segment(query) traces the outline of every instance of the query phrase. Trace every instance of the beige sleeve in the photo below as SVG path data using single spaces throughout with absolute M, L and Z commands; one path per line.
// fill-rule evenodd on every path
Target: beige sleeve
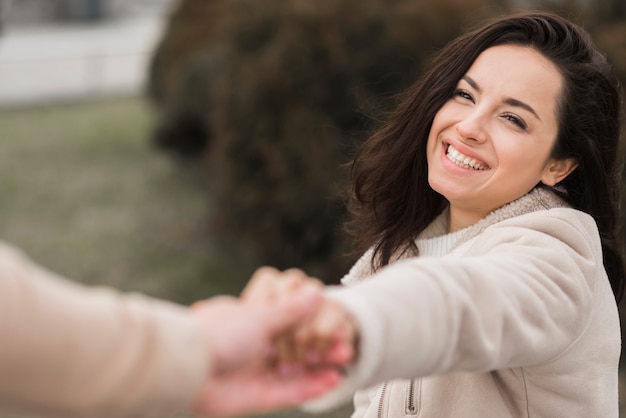
M 0 409 L 4 412 L 70 417 L 83 416 L 163 416 L 187 409 L 199 391 L 203 380 L 209 371 L 208 346 L 197 323 L 183 307 L 137 295 L 128 295 L 109 289 L 84 287 L 54 275 L 35 265 L 16 250 L 0 243 Z
M 339 386 L 321 397 L 308 403 L 305 409 L 315 412 L 325 411 L 343 402 L 357 390 L 385 380 L 403 379 L 449 373 L 485 371 L 548 362 L 565 352 L 579 337 L 587 325 L 593 309 L 595 283 L 601 281 L 604 287 L 609 286 L 602 264 L 602 255 L 597 229 L 591 217 L 569 209 L 553 209 L 547 214 L 528 215 L 501 222 L 483 233 L 472 245 L 473 254 L 404 259 L 382 269 L 370 279 L 348 287 L 330 288 L 326 294 L 345 307 L 358 322 L 360 331 L 359 357 Z M 606 321 L 604 332 L 612 338 L 610 321 Z

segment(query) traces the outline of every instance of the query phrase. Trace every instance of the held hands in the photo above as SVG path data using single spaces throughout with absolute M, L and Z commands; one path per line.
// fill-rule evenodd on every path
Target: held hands
M 193 413 L 206 416 L 231 416 L 255 413 L 293 406 L 323 394 L 338 384 L 341 379 L 341 369 L 355 358 L 357 335 L 357 327 L 348 313 L 341 306 L 322 296 L 323 284 L 305 275 L 302 271 L 293 269 L 282 272 L 266 267 L 256 271 L 240 299 L 223 296 L 196 303 L 190 309 L 207 333 L 213 357 L 209 375 L 193 407 Z
M 355 358 L 358 328 L 350 314 L 340 305 L 328 298 L 323 298 L 315 313 L 294 327 L 280 334 L 276 340 L 274 366 L 279 374 L 285 376 L 297 375 L 305 370 L 318 370 L 333 369 L 340 370 Z M 323 291 L 323 283 L 308 276 L 299 269 L 290 269 L 283 272 L 265 266 L 256 272 L 243 292 L 241 297 L 246 302 L 257 305 L 283 303 L 292 298 L 305 287 L 313 287 Z

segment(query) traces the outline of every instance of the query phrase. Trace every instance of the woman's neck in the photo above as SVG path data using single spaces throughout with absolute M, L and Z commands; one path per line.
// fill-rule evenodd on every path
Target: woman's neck
M 481 216 L 475 212 L 467 211 L 454 207 L 450 205 L 448 213 L 448 232 L 451 233 L 464 229 L 473 225 L 485 217 Z

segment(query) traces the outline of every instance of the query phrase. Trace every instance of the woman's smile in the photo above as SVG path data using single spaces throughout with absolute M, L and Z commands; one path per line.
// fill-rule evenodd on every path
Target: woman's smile
M 455 148 L 451 145 L 447 146 L 446 156 L 449 160 L 458 166 L 464 168 L 468 169 L 481 171 L 490 169 L 489 167 L 481 161 L 461 153 Z

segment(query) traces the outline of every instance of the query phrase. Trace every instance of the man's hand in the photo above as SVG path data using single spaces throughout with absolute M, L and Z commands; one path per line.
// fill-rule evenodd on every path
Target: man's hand
M 271 367 L 276 364 L 276 354 L 275 341 L 278 336 L 287 333 L 311 317 L 321 302 L 321 290 L 319 286 L 301 286 L 287 298 L 271 303 L 253 303 L 232 297 L 223 296 L 196 303 L 189 309 L 199 320 L 206 331 L 212 352 L 211 372 L 193 407 L 193 413 L 211 416 L 231 416 L 264 411 L 292 406 L 322 394 L 337 384 L 341 377 L 337 369 L 305 370 L 285 376 Z

